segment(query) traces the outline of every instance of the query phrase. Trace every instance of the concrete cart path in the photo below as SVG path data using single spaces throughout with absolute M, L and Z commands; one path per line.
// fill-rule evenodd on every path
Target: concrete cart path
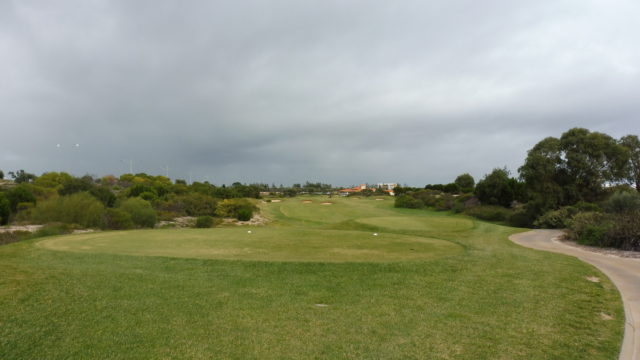
M 620 291 L 624 304 L 626 320 L 624 338 L 619 360 L 640 360 L 640 259 L 625 258 L 593 252 L 570 246 L 559 241 L 558 238 L 564 234 L 560 230 L 536 230 L 513 235 L 509 239 L 520 245 L 536 249 L 560 253 L 576 257 L 595 266 L 608 276 L 615 284 Z

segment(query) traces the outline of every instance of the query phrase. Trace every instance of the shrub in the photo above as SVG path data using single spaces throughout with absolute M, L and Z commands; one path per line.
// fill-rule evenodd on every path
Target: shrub
M 138 198 L 129 198 L 120 204 L 119 208 L 129 214 L 134 225 L 138 227 L 154 227 L 157 221 L 157 214 L 148 201 Z
M 59 223 L 52 223 L 44 226 L 29 236 L 27 238 L 38 238 L 42 237 L 51 236 L 62 235 L 72 233 L 75 227 L 69 224 Z
M 607 238 L 605 240 L 605 246 L 610 246 L 627 250 L 640 250 L 640 212 L 636 211 L 637 212 L 626 212 L 622 214 L 618 214 L 613 217 L 614 226 L 610 228 L 607 234 Z
M 0 245 L 3 245 L 20 241 L 27 238 L 32 235 L 31 234 L 31 233 L 27 231 L 15 231 L 11 232 L 0 232 Z
M 394 206 L 397 208 L 405 208 L 418 209 L 424 207 L 424 203 L 420 200 L 414 198 L 410 195 L 406 194 L 398 197 L 395 200 Z
M 242 198 L 238 198 L 236 199 L 228 199 L 224 200 L 218 204 L 216 211 L 220 216 L 227 217 L 239 218 L 242 211 L 242 217 L 246 218 L 247 214 L 249 215 L 249 219 L 253 216 L 253 212 L 258 209 L 250 200 Z
M 114 193 L 108 188 L 103 186 L 95 187 L 88 192 L 105 205 L 105 206 L 110 208 L 114 206 L 116 201 L 116 197 Z
M 209 216 L 200 216 L 196 218 L 195 227 L 198 228 L 209 228 L 213 226 L 214 221 L 213 217 Z
M 9 200 L 4 193 L 0 192 L 0 225 L 4 225 L 8 224 L 10 216 L 11 210 L 10 202 Z
M 435 205 L 435 209 L 439 211 L 445 211 L 453 209 L 455 204 L 455 198 L 450 194 L 444 194 L 436 201 Z
M 606 201 L 604 206 L 606 211 L 610 213 L 619 214 L 640 211 L 640 196 L 638 193 L 622 192 L 616 192 Z
M 568 227 L 569 223 L 575 214 L 579 213 L 577 209 L 573 207 L 564 207 L 557 210 L 551 210 L 547 212 L 539 217 L 534 221 L 533 225 L 537 227 L 544 228 L 559 229 Z
M 607 243 L 606 239 L 607 233 L 612 227 L 612 223 L 606 214 L 595 212 L 586 212 L 576 214 L 569 224 L 571 232 L 570 237 L 579 243 L 587 245 L 603 246 Z
M 238 211 L 236 218 L 240 221 L 248 221 L 252 219 L 253 214 L 252 210 L 244 208 Z
M 56 197 L 39 202 L 32 211 L 32 220 L 41 223 L 49 223 L 56 222 L 68 224 L 77 224 L 86 227 L 102 227 L 104 218 L 104 205 L 92 196 L 85 192 L 73 194 L 69 196 Z
M 134 224 L 131 215 L 127 212 L 119 208 L 107 208 L 105 214 L 105 221 L 104 226 L 108 229 L 119 230 L 130 229 L 134 227 Z
M 481 205 L 469 209 L 465 211 L 466 214 L 477 218 L 482 220 L 491 221 L 504 221 L 508 219 L 512 212 L 508 209 L 500 206 L 486 205 Z

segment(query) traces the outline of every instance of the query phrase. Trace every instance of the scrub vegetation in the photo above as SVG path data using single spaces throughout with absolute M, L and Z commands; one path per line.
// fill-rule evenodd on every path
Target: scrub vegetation
M 523 248 L 508 241 L 507 236 L 519 230 L 445 212 L 395 208 L 391 199 L 315 197 L 261 203 L 262 213 L 273 221 L 267 226 L 113 231 L 32 239 L 0 247 L 0 359 L 124 358 L 315 359 L 373 358 L 398 359 L 616 359 L 622 337 L 624 315 L 619 295 L 611 282 L 593 267 L 570 257 Z

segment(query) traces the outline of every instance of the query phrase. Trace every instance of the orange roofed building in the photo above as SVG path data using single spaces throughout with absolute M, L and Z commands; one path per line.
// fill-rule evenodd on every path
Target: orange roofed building
M 361 184 L 361 185 L 351 188 L 347 188 L 339 190 L 340 194 L 344 196 L 350 195 L 350 194 L 362 192 L 362 191 L 367 189 L 372 191 L 376 191 L 378 189 L 374 188 L 367 188 L 367 184 Z M 379 188 L 383 188 L 383 191 L 387 192 L 390 196 L 394 196 L 395 195 L 393 189 L 393 187 L 383 186 L 379 186 Z

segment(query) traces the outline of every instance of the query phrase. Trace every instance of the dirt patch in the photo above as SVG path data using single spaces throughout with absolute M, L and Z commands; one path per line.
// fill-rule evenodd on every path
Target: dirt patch
M 302 202 L 302 203 L 307 204 L 312 203 L 312 201 L 310 200 L 305 200 L 303 201 Z
M 273 203 L 278 203 L 283 201 L 279 199 L 278 199 L 274 199 L 270 201 Z
M 593 276 L 588 276 L 590 277 L 586 277 L 586 281 L 587 280 L 594 283 L 598 283 L 600 282 L 600 278 Z
M 605 313 L 600 313 L 600 317 L 601 319 L 606 321 L 611 320 L 613 320 L 613 316 L 609 315 Z
M 43 225 L 24 225 L 22 226 L 14 226 L 0 227 L 0 233 L 5 232 L 14 232 L 18 231 L 19 232 L 35 232 L 43 227 Z
M 168 227 L 184 228 L 195 227 L 196 217 L 193 217 L 187 216 L 185 217 L 179 217 L 174 219 L 170 221 L 160 221 L 156 226 L 157 228 Z
M 331 202 L 325 202 L 321 203 L 321 205 L 333 205 L 333 203 Z
M 374 200 L 379 201 L 383 201 L 385 200 L 381 198 L 377 198 Z
M 223 224 L 228 225 L 239 225 L 237 226 L 248 225 L 255 226 L 266 225 L 270 220 L 260 214 L 255 214 L 250 220 L 246 221 L 238 221 L 237 219 L 231 218 L 227 218 L 223 219 Z

